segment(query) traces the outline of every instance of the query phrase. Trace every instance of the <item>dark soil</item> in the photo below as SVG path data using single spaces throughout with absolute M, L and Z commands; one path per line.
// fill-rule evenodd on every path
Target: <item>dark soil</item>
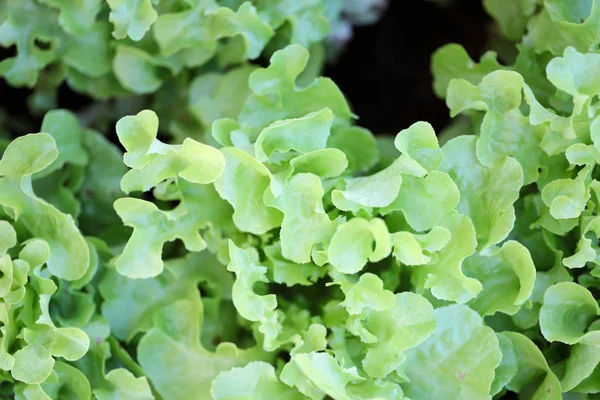
M 450 119 L 445 103 L 435 96 L 432 89 L 432 77 L 430 73 L 430 56 L 440 46 L 452 42 L 461 43 L 474 58 L 479 58 L 487 42 L 487 27 L 489 18 L 481 6 L 481 0 L 454 0 L 450 7 L 441 7 L 427 0 L 390 0 L 391 5 L 380 22 L 373 26 L 356 28 L 353 40 L 336 64 L 327 67 L 324 73 L 335 81 L 351 102 L 353 110 L 360 118 L 359 124 L 378 134 L 394 134 L 419 120 L 429 121 L 437 131 L 444 127 Z M 13 88 L 0 78 L 0 105 L 10 116 L 31 121 L 33 127 L 39 127 L 40 121 L 28 113 L 25 101 L 31 90 L 24 88 Z M 58 106 L 76 111 L 90 102 L 87 98 L 75 93 L 64 84 L 59 91 Z M 14 54 L 15 48 L 6 49 L 0 48 L 0 60 Z

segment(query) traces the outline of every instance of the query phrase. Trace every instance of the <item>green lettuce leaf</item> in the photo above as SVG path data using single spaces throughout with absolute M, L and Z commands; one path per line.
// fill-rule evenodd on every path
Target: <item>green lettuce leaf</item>
M 543 304 L 540 311 L 540 328 L 542 333 L 549 342 L 558 341 L 569 344 L 573 344 L 579 341 L 584 334 L 591 323 L 600 313 L 600 308 L 590 291 L 582 286 L 572 282 L 560 282 L 549 287 L 544 294 Z
M 333 236 L 329 245 L 328 252 L 329 262 L 337 271 L 350 274 L 358 272 L 364 267 L 367 261 L 376 262 L 381 260 L 389 255 L 392 247 L 390 237 L 385 223 L 380 219 L 373 219 L 369 221 L 359 218 L 354 218 L 347 222 L 338 226 Z
M 7 47 L 14 45 L 17 47 L 17 54 L 13 57 L 8 57 L 0 61 L 0 73 L 11 85 L 33 87 L 37 82 L 40 72 L 57 58 L 57 49 L 59 45 L 61 33 L 56 14 L 52 10 L 38 4 L 33 0 L 18 1 L 5 4 L 6 10 L 2 12 L 7 16 L 0 21 L 0 45 Z M 47 44 L 47 49 L 36 45 L 36 40 Z
M 60 25 L 69 33 L 75 35 L 79 35 L 85 33 L 94 22 L 96 17 L 102 6 L 101 0 L 83 0 L 79 1 L 51 0 L 42 0 L 41 2 L 59 9 L 60 10 L 59 21 Z
M 0 204 L 9 215 L 29 230 L 35 237 L 45 240 L 50 248 L 50 254 L 47 265 L 51 273 L 58 277 L 68 280 L 74 280 L 83 276 L 89 264 L 89 251 L 84 239 L 71 217 L 62 213 L 51 205 L 40 199 L 34 194 L 31 185 L 31 176 L 49 166 L 59 156 L 55 141 L 48 133 L 26 135 L 14 140 L 6 149 L 0 163 Z
M 173 302 L 157 310 L 153 318 L 153 326 L 141 339 L 137 348 L 138 361 L 149 380 L 164 400 L 196 397 L 209 398 L 212 382 L 221 372 L 245 365 L 254 360 L 268 359 L 255 350 L 241 350 L 231 343 L 221 343 L 214 352 L 210 352 L 203 348 L 198 341 L 203 314 L 202 302 L 197 292 L 188 298 Z
M 527 248 L 515 241 L 507 241 L 502 246 L 485 255 L 474 254 L 465 260 L 463 267 L 466 275 L 477 278 L 483 284 L 483 289 L 474 299 L 469 302 L 470 307 L 484 316 L 500 312 L 508 314 L 515 314 L 531 296 L 536 278 L 536 271 L 535 266 Z
M 113 32 L 113 36 L 118 39 L 122 39 L 128 37 L 135 41 L 140 41 L 150 27 L 157 19 L 157 13 L 153 8 L 151 0 L 106 0 L 111 10 L 109 20 L 113 23 L 115 28 Z
M 445 157 L 440 169 L 449 174 L 458 187 L 461 197 L 457 209 L 472 219 L 477 235 L 477 247 L 482 250 L 505 239 L 513 227 L 515 217 L 513 203 L 519 198 L 519 191 L 523 183 L 523 171 L 518 161 L 511 157 L 506 157 L 489 167 L 484 166 L 479 160 L 476 154 L 476 148 L 477 138 L 472 136 L 462 136 L 449 141 L 442 149 Z
M 264 343 L 265 349 L 270 351 L 277 347 L 276 340 L 282 328 L 279 319 L 278 313 L 276 309 L 277 305 L 277 299 L 275 295 L 271 294 L 262 296 L 255 293 L 253 289 L 254 285 L 259 282 L 267 282 L 266 273 L 267 268 L 259 264 L 258 253 L 255 248 L 245 249 L 238 248 L 231 240 L 229 243 L 229 256 L 231 261 L 227 267 L 228 270 L 236 274 L 236 279 L 233 285 L 231 294 L 233 302 L 239 314 L 243 317 L 254 322 L 259 322 L 259 330 L 264 336 Z
M 407 361 L 407 350 L 418 346 L 428 338 L 436 330 L 436 321 L 433 308 L 429 302 L 423 297 L 414 293 L 405 292 L 396 295 L 392 307 L 382 311 L 367 312 L 364 318 L 364 328 L 374 336 L 375 343 L 370 344 L 362 365 L 367 374 L 376 378 L 383 378 Z
M 488 399 L 494 375 L 494 370 L 500 363 L 502 356 L 497 338 L 492 329 L 484 325 L 480 315 L 463 305 L 451 305 L 434 310 L 437 327 L 431 336 L 420 345 L 407 351 L 407 358 L 402 369 L 408 381 L 402 385 L 407 397 L 415 400 L 435 398 Z
M 426 289 L 431 289 L 431 293 L 438 299 L 453 301 L 460 303 L 465 303 L 475 297 L 483 288 L 482 284 L 477 279 L 469 277 L 462 270 L 465 259 L 475 253 L 476 244 L 475 231 L 473 224 L 467 215 L 453 214 L 443 221 L 440 226 L 450 232 L 450 241 L 446 240 L 448 234 L 442 234 L 445 236 L 434 241 L 434 249 L 439 250 L 435 258 L 423 265 L 412 267 L 412 279 L 417 291 L 422 292 Z M 440 250 L 440 243 L 444 243 L 444 247 Z
M 535 345 L 531 340 L 522 334 L 515 332 L 503 332 L 497 334 L 499 338 L 504 337 L 510 340 L 515 355 L 517 360 L 517 371 L 513 378 L 506 387 L 513 392 L 526 394 L 533 399 L 540 399 L 557 400 L 562 398 L 561 393 L 561 388 L 559 380 L 549 367 L 547 362 L 540 350 Z
M 304 399 L 305 397 L 292 388 L 282 383 L 276 378 L 274 367 L 262 361 L 254 361 L 241 368 L 233 368 L 228 371 L 220 373 L 213 381 L 211 391 L 211 395 L 215 400 L 238 399 L 251 399 L 255 398 L 268 399 Z

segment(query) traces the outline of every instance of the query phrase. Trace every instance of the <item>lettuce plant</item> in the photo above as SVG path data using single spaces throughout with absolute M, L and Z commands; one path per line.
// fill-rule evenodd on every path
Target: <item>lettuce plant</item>
M 346 98 L 331 79 L 319 76 L 331 27 L 364 3 L 328 1 L 81 0 L 18 0 L 0 5 L 0 44 L 16 46 L 16 56 L 0 61 L 0 72 L 10 84 L 32 86 L 31 111 L 45 113 L 38 133 L 13 132 L 20 124 L 0 116 L 0 398 L 47 399 L 314 399 L 358 400 L 377 399 L 596 399 L 600 390 L 600 182 L 596 166 L 600 161 L 600 72 L 598 3 L 561 0 L 483 2 L 503 37 L 476 63 L 458 43 L 444 46 L 431 57 L 435 93 L 446 101 L 455 122 L 438 135 L 428 122 L 416 122 L 393 137 L 376 136 L 359 126 Z M 98 118 L 49 107 L 61 82 L 98 99 L 91 110 Z M 116 141 L 97 130 L 117 115 Z M 251 62 L 263 55 L 270 61 L 263 68 Z

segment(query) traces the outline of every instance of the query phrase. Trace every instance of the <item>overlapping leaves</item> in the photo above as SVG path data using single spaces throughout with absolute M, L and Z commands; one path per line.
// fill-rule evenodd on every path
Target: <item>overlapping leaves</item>
M 255 2 L 171 1 L 39 1 L 10 2 L 0 12 L 0 44 L 17 46 L 17 56 L 0 63 L 0 72 L 14 85 L 33 85 L 51 63 L 63 63 L 63 77 L 74 87 L 107 96 L 125 92 L 152 93 L 162 86 L 167 76 L 205 65 L 231 66 L 259 56 L 271 40 L 295 43 L 273 53 L 268 67 L 241 66 L 197 76 L 188 94 L 191 112 L 212 138 L 188 137 L 174 145 L 160 140 L 157 113 L 147 110 L 122 118 L 116 126 L 124 156 L 100 134 L 81 126 L 73 114 L 60 109 L 46 114 L 40 133 L 23 136 L 6 145 L 0 164 L 0 374 L 18 399 L 61 398 L 64 392 L 83 399 L 281 398 L 292 399 L 487 399 L 506 395 L 537 399 L 593 398 L 600 386 L 598 219 L 600 185 L 595 168 L 600 159 L 598 106 L 597 3 L 546 0 L 540 8 L 528 1 L 504 7 L 492 0 L 483 3 L 508 39 L 515 41 L 527 30 L 514 65 L 500 66 L 494 53 L 487 53 L 477 65 L 457 46 L 448 46 L 434 55 L 435 91 L 445 97 L 451 113 L 469 119 L 472 130 L 440 144 L 431 125 L 421 121 L 399 132 L 393 141 L 376 139 L 366 130 L 356 127 L 346 99 L 330 79 L 313 77 L 309 46 L 327 33 L 330 10 L 320 2 L 259 1 Z M 177 138 L 188 132 L 172 119 L 167 129 L 178 127 Z M 549 31 L 560 33 L 558 40 L 547 40 Z

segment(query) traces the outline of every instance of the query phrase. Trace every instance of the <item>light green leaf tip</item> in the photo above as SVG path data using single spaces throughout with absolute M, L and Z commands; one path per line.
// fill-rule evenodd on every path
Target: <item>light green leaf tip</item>
M 600 93 L 600 85 L 598 82 L 600 79 L 600 55 L 593 53 L 581 53 L 572 47 L 566 47 L 563 57 L 556 57 L 549 62 L 546 69 L 547 77 L 554 86 L 574 96 L 579 95 L 588 96 L 592 96 Z
M 123 178 L 121 182 L 121 187 L 125 192 L 138 191 L 146 191 L 156 186 L 165 179 L 178 176 L 193 183 L 206 184 L 216 181 L 221 175 L 225 169 L 225 157 L 215 148 L 198 142 L 187 137 L 181 145 L 172 145 L 166 144 L 157 139 L 159 121 L 157 115 L 152 110 L 144 110 L 134 116 L 127 116 L 120 119 L 117 124 L 117 133 L 121 142 L 127 151 L 123 157 L 125 164 L 132 168 Z
M 329 136 L 333 117 L 332 111 L 326 108 L 320 111 L 308 114 L 300 118 L 289 120 L 277 121 L 261 131 L 255 143 L 255 148 L 256 158 L 261 162 L 269 161 L 274 152 L 285 153 L 291 150 L 302 153 L 307 153 L 315 150 L 324 149 L 327 144 L 327 140 Z
M 444 156 L 439 146 L 435 132 L 430 124 L 426 122 L 417 122 L 406 129 L 401 131 L 396 137 L 394 143 L 396 148 L 402 153 L 412 158 L 428 171 L 433 171 L 438 169 L 442 162 Z
M 137 41 L 141 40 L 150 27 L 157 20 L 157 13 L 154 9 L 150 0 L 107 0 L 109 6 L 111 10 L 109 20 L 114 24 L 115 28 L 112 35 L 117 39 L 123 39 L 128 36 L 132 40 Z
M 374 219 L 370 221 L 360 218 L 354 218 L 345 223 L 338 226 L 331 240 L 328 250 L 329 260 L 332 266 L 338 271 L 343 273 L 352 274 L 360 271 L 368 261 L 372 262 L 376 262 L 388 256 L 391 251 L 391 242 L 387 227 L 382 219 Z
M 220 149 L 225 158 L 225 167 L 223 173 L 215 182 L 215 187 L 220 196 L 231 204 L 234 210 L 233 221 L 240 230 L 257 234 L 262 234 L 275 227 L 281 225 L 283 216 L 278 210 L 265 204 L 264 197 L 272 179 L 269 170 L 255 158 L 240 149 L 232 147 Z

